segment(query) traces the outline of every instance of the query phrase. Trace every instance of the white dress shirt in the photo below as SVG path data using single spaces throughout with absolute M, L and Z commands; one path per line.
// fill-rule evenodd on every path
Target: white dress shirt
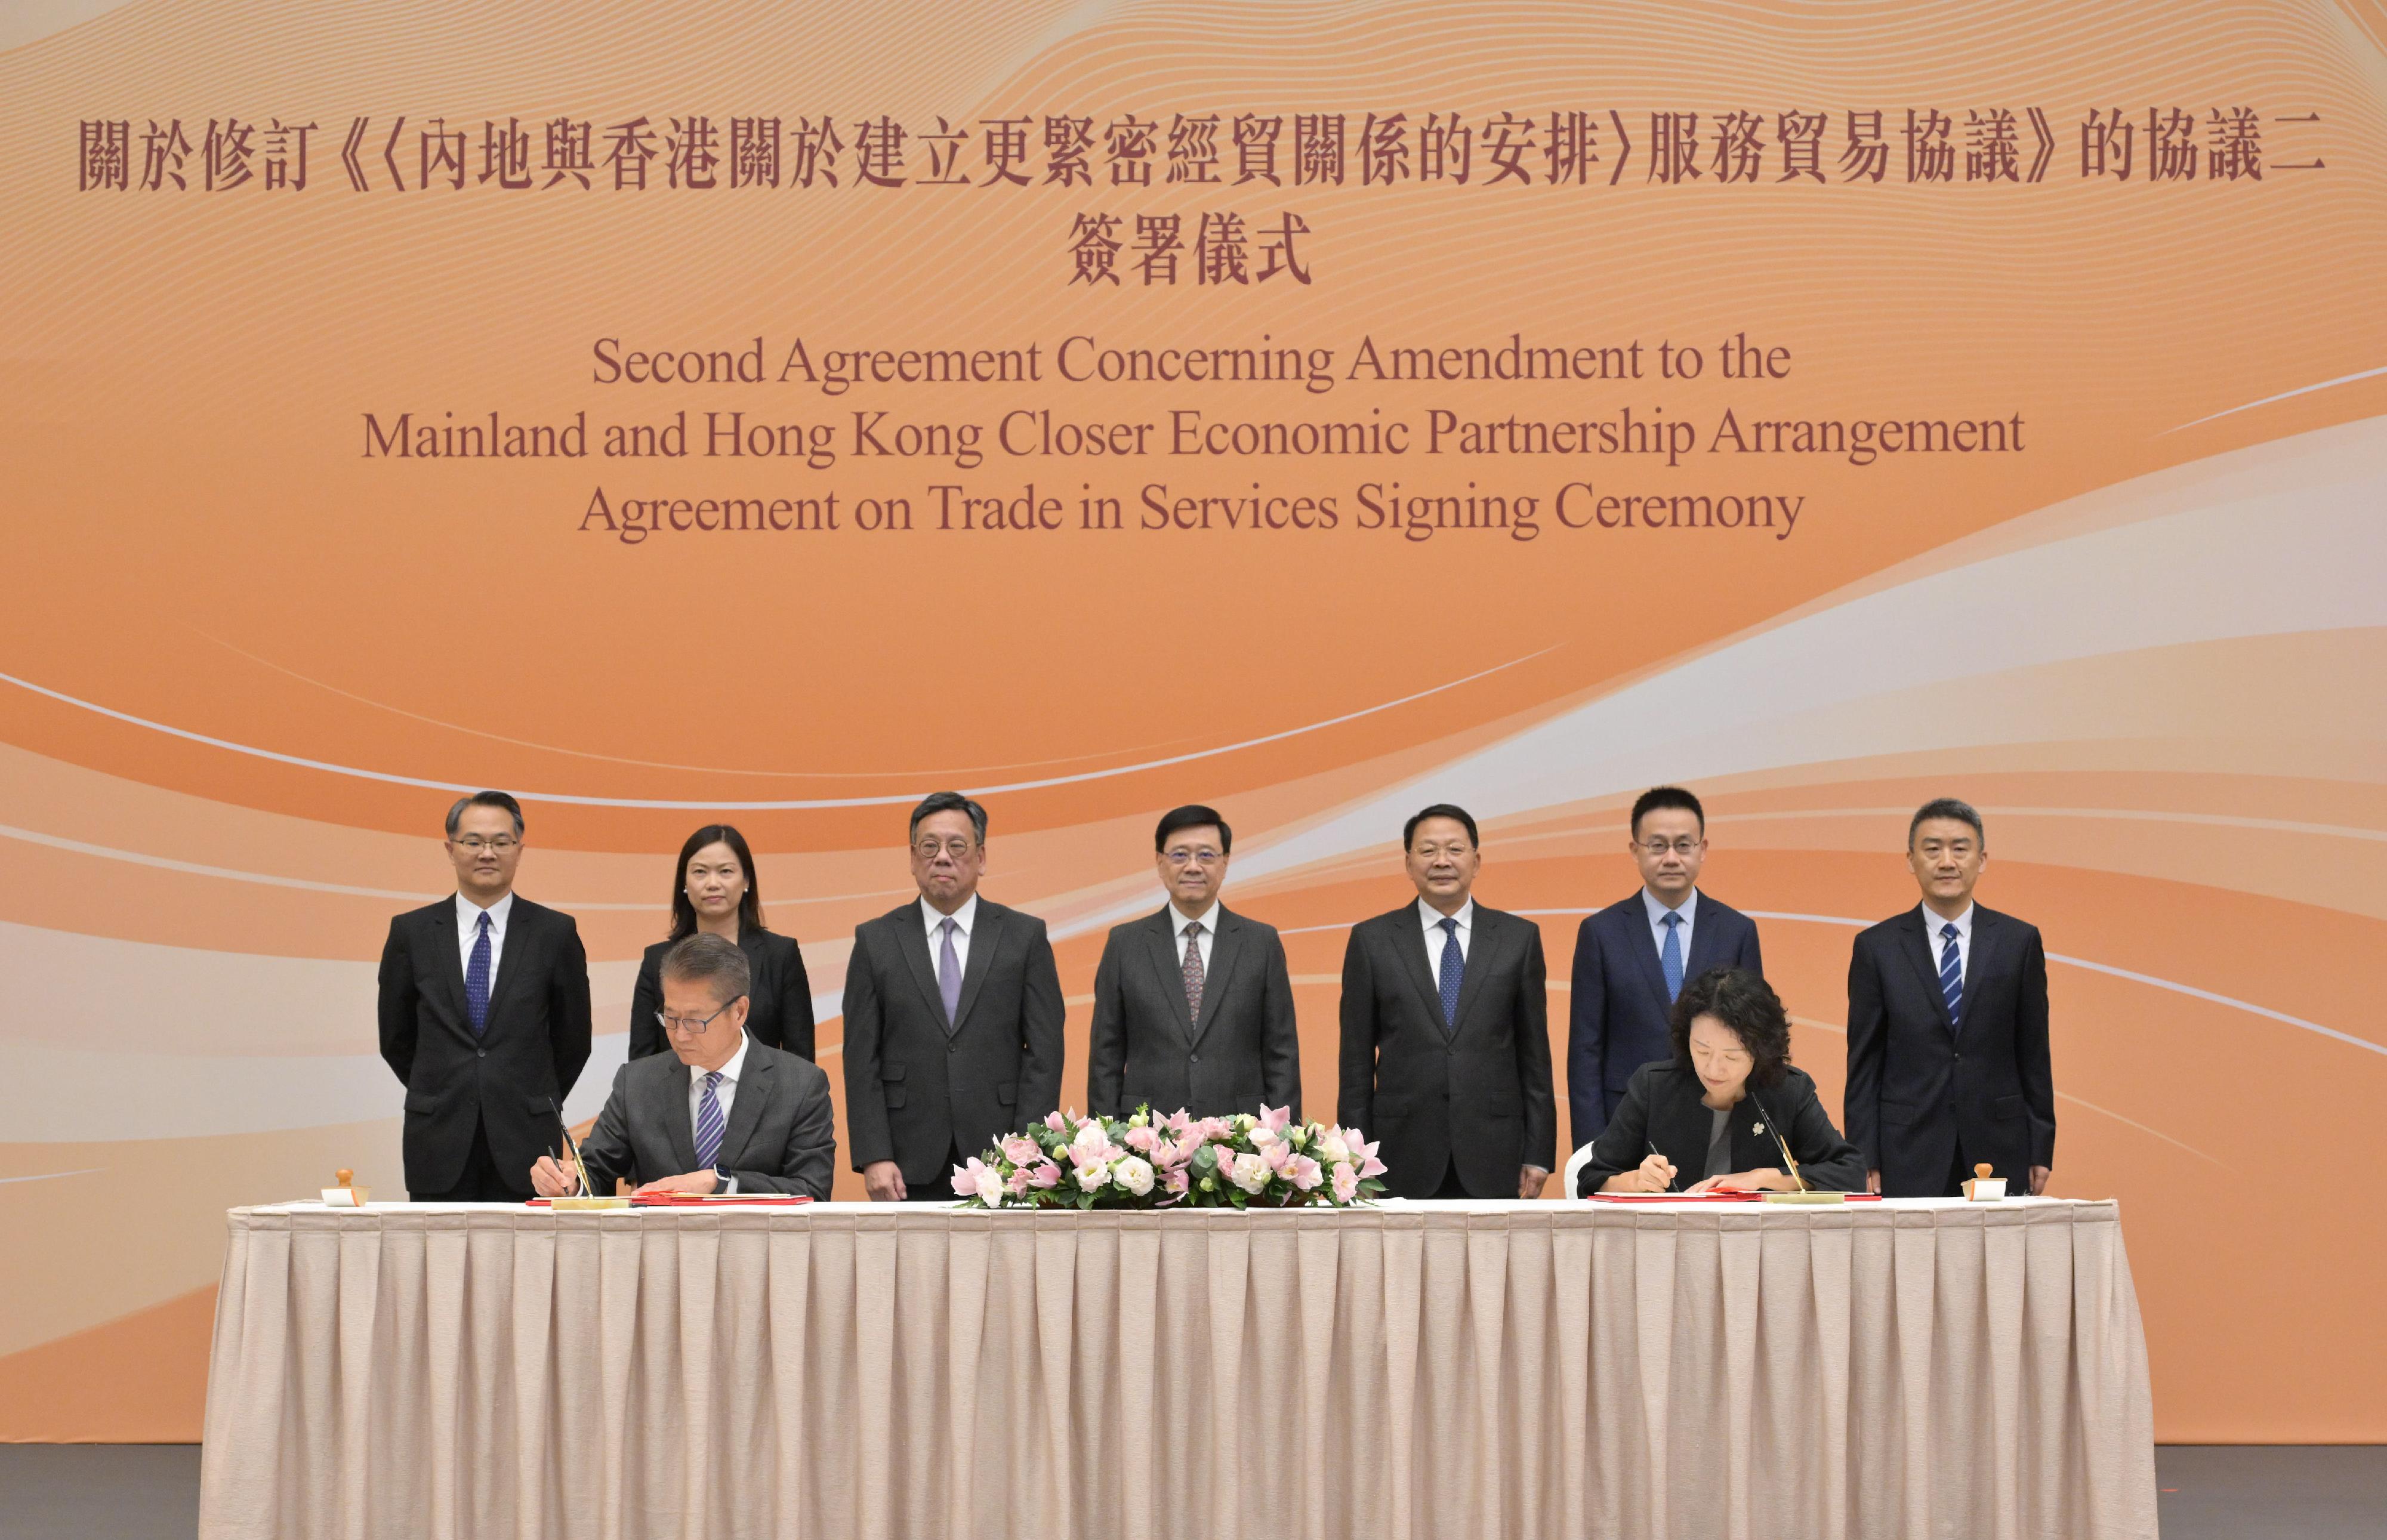
M 490 959 L 488 983 L 494 993 L 513 896 L 510 891 L 486 910 L 489 917 Z M 478 939 L 478 923 L 484 910 L 460 891 L 455 898 L 459 933 L 460 959 L 465 972 L 469 973 L 472 953 Z
M 1669 910 L 1645 887 L 1641 893 L 1658 956 L 1663 957 L 1667 930 L 1663 917 L 1669 914 L 1680 915 L 1681 922 L 1675 929 L 1687 982 L 1693 933 L 1696 923 L 1696 911 L 1699 896 L 1695 887 L 1677 909 Z
M 1417 905 L 1421 919 L 1430 968 L 1438 978 L 1442 954 L 1447 939 L 1441 926 L 1446 916 L 1421 898 Z M 1471 897 L 1457 914 L 1448 917 L 1457 920 L 1456 937 L 1463 964 L 1471 953 L 1473 904 Z
M 1175 954 L 1181 971 L 1185 959 L 1185 949 L 1192 928 L 1198 924 L 1201 928 L 1198 938 L 1204 978 L 1207 978 L 1212 958 L 1220 905 L 1215 901 L 1201 915 L 1189 918 L 1171 903 L 1169 912 L 1175 941 Z
M 941 957 L 944 939 L 943 927 L 948 916 L 939 913 L 924 897 L 919 903 L 925 921 L 931 972 L 941 986 L 943 982 L 941 971 Z M 965 978 L 978 900 L 975 892 L 951 916 L 956 927 L 954 941 L 956 959 Z
M 737 1092 L 739 1080 L 751 1041 L 741 1030 L 739 1045 L 729 1060 L 720 1067 L 721 1079 L 714 1094 L 724 1120 L 726 1152 L 726 1130 Z M 707 1073 L 690 1067 L 688 1106 L 692 1143 L 699 1129 L 702 1095 Z M 736 1193 L 737 1185 L 733 1176 L 715 1189 L 722 1193 Z
M 1934 968 L 1936 973 L 1946 939 L 1942 933 L 1943 927 L 1952 924 L 1956 928 L 1960 986 L 1969 968 L 1969 959 L 1976 906 L 1968 903 L 1963 914 L 1952 920 L 1946 919 L 1926 904 L 1919 906 L 1925 928 L 1926 940 Z

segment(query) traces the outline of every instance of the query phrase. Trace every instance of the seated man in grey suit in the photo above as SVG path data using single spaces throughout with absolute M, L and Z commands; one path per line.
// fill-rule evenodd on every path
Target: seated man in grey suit
M 1197 1117 L 1229 1116 L 1282 1105 L 1299 1119 L 1299 1047 L 1285 952 L 1276 928 L 1232 914 L 1219 904 L 1232 833 L 1217 811 L 1195 805 L 1174 809 L 1160 819 L 1156 837 L 1156 866 L 1170 903 L 1157 915 L 1112 928 L 1098 966 L 1091 1031 L 1088 1101 L 1094 1114 L 1126 1117 L 1142 1103 L 1162 1116 L 1183 1109 Z
M 797 1193 L 825 1200 L 829 1194 L 835 1147 L 834 1117 L 826 1074 L 812 1062 L 751 1040 L 743 1029 L 750 1007 L 751 967 L 740 947 L 717 935 L 701 931 L 674 945 L 662 960 L 660 1024 L 674 1052 L 632 1060 L 618 1072 L 610 1096 L 581 1150 L 592 1193 L 610 1195 L 617 1177 L 644 1191 L 698 1193 Z M 570 1173 L 552 1156 L 541 1156 L 529 1172 L 537 1193 L 554 1198 L 577 1191 Z

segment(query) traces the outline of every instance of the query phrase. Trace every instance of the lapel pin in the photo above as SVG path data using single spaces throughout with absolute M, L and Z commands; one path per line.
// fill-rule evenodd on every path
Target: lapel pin
M 1764 1126 L 1761 1121 L 1752 1125 L 1752 1134 L 1762 1134 L 1764 1130 Z

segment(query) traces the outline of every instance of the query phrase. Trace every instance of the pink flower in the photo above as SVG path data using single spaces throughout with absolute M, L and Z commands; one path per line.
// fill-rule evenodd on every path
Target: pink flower
M 1015 1134 L 1003 1139 L 1000 1151 L 1005 1160 L 1017 1167 L 1028 1166 L 1039 1158 L 1040 1151 L 1034 1141 L 1025 1135 Z
M 971 1156 L 965 1167 L 954 1168 L 953 1187 L 966 1201 L 974 1198 L 991 1208 L 1002 1206 L 1005 1193 L 1003 1179 L 996 1169 L 984 1164 L 979 1157 Z
M 1069 1131 L 1070 1125 L 1060 1111 L 1056 1109 L 1048 1114 L 1043 1120 L 1044 1127 L 1056 1133 L 1065 1133 Z
M 1287 1144 L 1281 1142 L 1270 1142 L 1257 1146 L 1259 1155 L 1272 1174 L 1284 1175 L 1288 1173 L 1291 1162 L 1301 1157 Z
M 1015 1196 L 1024 1195 L 1028 1191 L 1030 1175 L 1029 1169 L 1024 1166 L 1015 1168 L 1005 1182 L 1006 1190 Z
M 1355 1201 L 1358 1194 L 1359 1179 L 1349 1164 L 1339 1162 L 1333 1166 L 1332 1175 L 1332 1191 L 1335 1203 L 1347 1205 Z
M 1161 1180 L 1164 1191 L 1172 1196 L 1182 1197 L 1190 1191 L 1190 1173 L 1181 1167 L 1165 1171 Z
M 1193 1121 L 1188 1112 L 1181 1108 L 1165 1119 L 1165 1126 L 1171 1133 L 1181 1137 Z
M 1273 1136 L 1282 1137 L 1290 1123 L 1290 1106 L 1282 1106 L 1271 1109 L 1263 1105 L 1259 1116 L 1259 1126 L 1268 1129 Z
M 1355 1130 L 1351 1130 L 1347 1141 L 1351 1158 L 1359 1165 L 1358 1174 L 1362 1179 L 1382 1174 L 1387 1169 L 1383 1162 L 1376 1157 L 1377 1143 L 1368 1142 Z
M 1318 1162 L 1308 1156 L 1296 1155 L 1287 1165 L 1283 1173 L 1297 1191 L 1309 1192 L 1318 1187 L 1322 1178 L 1322 1171 Z
M 1061 1179 L 1061 1169 L 1056 1163 L 1049 1159 L 1043 1159 L 1028 1173 L 1028 1186 L 1037 1190 L 1048 1190 L 1057 1186 Z
M 1127 1148 L 1147 1155 L 1153 1155 L 1158 1148 L 1161 1142 L 1159 1134 L 1150 1127 L 1131 1128 L 1124 1138 Z

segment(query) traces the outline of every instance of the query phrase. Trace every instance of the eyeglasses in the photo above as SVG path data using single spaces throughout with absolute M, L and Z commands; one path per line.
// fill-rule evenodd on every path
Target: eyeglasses
M 976 847 L 975 842 L 957 837 L 940 841 L 932 839 L 918 841 L 913 847 L 916 855 L 924 862 L 933 860 L 941 852 L 956 862 L 966 859 Z
M 724 1004 L 713 1014 L 701 1018 L 676 1017 L 659 1010 L 654 1013 L 656 1021 L 666 1032 L 691 1036 L 700 1035 L 714 1020 L 724 1014 L 739 1000 L 745 998 L 741 995 Z
M 1663 839 L 1636 840 L 1636 847 L 1653 858 L 1662 858 L 1670 850 L 1680 856 L 1688 857 L 1696 853 L 1705 842 L 1702 838 L 1686 837 L 1670 841 Z
M 1173 866 L 1182 867 L 1190 865 L 1211 866 L 1224 859 L 1222 852 L 1206 847 L 1197 849 L 1173 848 L 1164 852 L 1164 859 Z
M 465 835 L 453 839 L 452 843 L 466 851 L 476 852 L 486 849 L 501 854 L 519 846 L 521 841 L 514 837 L 502 835 L 489 838 L 474 835 Z

